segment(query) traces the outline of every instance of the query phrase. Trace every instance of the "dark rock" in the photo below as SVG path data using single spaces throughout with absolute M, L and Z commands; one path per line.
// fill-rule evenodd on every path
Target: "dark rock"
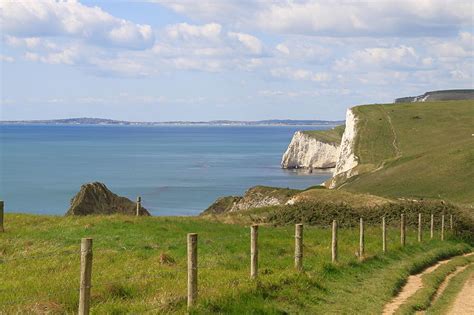
M 89 215 L 96 214 L 105 215 L 118 214 L 131 215 L 136 216 L 136 203 L 127 198 L 116 195 L 107 188 L 105 184 L 97 182 L 82 185 L 80 190 L 71 200 L 71 206 L 65 215 Z M 140 210 L 139 215 L 144 216 L 150 216 L 150 213 L 145 208 L 141 207 Z

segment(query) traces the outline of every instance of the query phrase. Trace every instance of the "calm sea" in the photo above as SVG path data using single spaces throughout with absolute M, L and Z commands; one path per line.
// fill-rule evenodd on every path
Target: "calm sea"
M 5 200 L 6 212 L 18 212 L 62 215 L 68 210 L 70 200 L 84 183 L 95 181 L 103 182 L 114 192 L 134 200 L 138 194 L 142 196 L 144 206 L 155 215 L 196 215 L 206 208 L 218 197 L 228 195 L 242 195 L 250 186 L 261 185 L 296 188 L 304 188 L 321 183 L 330 177 L 330 173 L 324 171 L 308 174 L 280 169 L 280 160 L 294 132 L 300 129 L 318 129 L 318 127 L 278 126 L 249 127 L 221 126 L 161 126 L 155 127 L 105 126 L 0 125 L 0 199 Z

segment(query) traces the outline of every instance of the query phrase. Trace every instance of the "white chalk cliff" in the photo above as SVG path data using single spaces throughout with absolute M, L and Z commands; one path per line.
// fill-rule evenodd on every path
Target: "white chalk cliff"
M 346 179 L 358 174 L 353 170 L 358 164 L 358 159 L 354 151 L 355 140 L 357 135 L 357 129 L 356 127 L 357 119 L 352 109 L 348 109 L 346 113 L 346 124 L 344 132 L 342 137 L 341 144 L 333 176 L 334 179 L 337 176 L 342 177 Z M 328 188 L 335 188 L 337 184 L 335 180 L 332 180 Z
M 281 164 L 282 168 L 332 168 L 336 166 L 336 161 L 339 154 L 339 145 L 334 143 L 328 143 L 320 141 L 302 132 L 298 131 L 294 135 L 287 149 L 282 158 Z

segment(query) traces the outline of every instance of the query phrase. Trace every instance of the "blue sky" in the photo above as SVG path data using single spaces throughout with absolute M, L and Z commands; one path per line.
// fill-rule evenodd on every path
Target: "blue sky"
M 420 94 L 429 90 L 457 88 L 473 88 L 474 5 L 472 1 L 408 0 L 352 1 L 347 0 L 309 1 L 184 0 L 178 1 L 11 1 L 0 1 L 1 43 L 1 98 L 0 119 L 4 120 L 79 117 L 94 117 L 146 121 L 231 119 L 239 120 L 281 119 L 343 119 L 347 108 L 356 104 L 390 102 L 396 97 Z

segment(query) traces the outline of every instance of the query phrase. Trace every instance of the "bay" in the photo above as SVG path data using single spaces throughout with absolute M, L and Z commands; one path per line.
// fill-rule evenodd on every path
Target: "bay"
M 70 200 L 85 182 L 102 181 L 114 192 L 134 200 L 138 195 L 142 196 L 143 204 L 154 215 L 197 215 L 219 197 L 229 195 L 241 195 L 249 188 L 256 185 L 265 185 L 300 189 L 319 184 L 331 176 L 330 171 L 316 171 L 312 173 L 280 169 L 281 158 L 295 130 L 326 129 L 330 126 L 129 126 L 73 125 L 0 125 L 0 199 L 5 200 L 6 212 L 14 212 L 62 215 L 68 210 Z

